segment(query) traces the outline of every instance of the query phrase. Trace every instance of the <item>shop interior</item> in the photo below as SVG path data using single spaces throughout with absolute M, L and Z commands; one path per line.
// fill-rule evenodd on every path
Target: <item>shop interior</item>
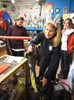
M 48 20 L 52 20 L 53 21 L 54 19 L 58 21 L 58 22 L 63 24 L 64 23 L 60 20 L 62 17 L 63 21 L 68 18 L 71 18 L 73 22 L 73 29 L 74 27 L 74 0 L 38 0 L 0 0 L 0 67 L 1 67 L 3 63 L 4 69 L 1 70 L 0 75 L 0 100 L 43 100 L 45 99 L 41 99 L 37 98 L 39 94 L 36 94 L 34 91 L 35 88 L 35 92 L 36 90 L 36 84 L 34 88 L 34 90 L 32 86 L 30 87 L 29 87 L 31 83 L 30 82 L 30 75 L 28 66 L 29 66 L 28 60 L 29 60 L 25 52 L 24 53 L 24 58 L 22 57 L 15 57 L 12 55 L 10 55 L 8 50 L 9 48 L 9 44 L 6 42 L 4 41 L 10 40 L 11 37 L 7 37 L 6 34 L 6 33 L 8 30 L 9 26 L 15 24 L 15 19 L 20 16 L 24 18 L 24 23 L 23 25 L 26 29 L 30 37 L 26 39 L 25 37 L 20 37 L 23 41 L 24 39 L 24 48 L 26 48 L 26 52 L 27 51 L 29 44 L 30 40 L 36 36 L 39 32 L 43 31 L 44 26 L 45 24 Z M 67 80 L 72 90 L 72 74 L 74 74 L 74 49 L 73 47 L 72 61 L 71 68 L 69 72 L 68 78 Z M 37 66 L 35 70 L 36 70 L 36 74 L 40 73 L 39 72 L 39 66 L 35 65 Z M 57 77 L 58 74 L 60 70 L 60 64 L 59 62 L 59 66 L 56 77 Z M 74 96 L 73 95 L 71 100 L 74 100 Z M 35 81 L 34 83 L 31 85 L 34 85 Z M 17 37 L 12 37 L 15 38 Z M 15 65 L 15 69 L 14 67 Z M 74 40 L 74 37 L 73 38 Z

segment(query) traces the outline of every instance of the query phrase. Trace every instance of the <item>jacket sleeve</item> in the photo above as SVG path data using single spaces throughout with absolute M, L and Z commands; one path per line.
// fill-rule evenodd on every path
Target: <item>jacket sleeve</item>
M 7 32 L 7 36 L 11 36 L 12 30 L 11 31 L 11 27 L 10 25 Z
M 30 45 L 37 45 L 43 41 L 43 35 L 44 34 L 40 33 L 38 34 L 30 41 Z
M 49 65 L 46 71 L 45 70 L 45 75 L 44 75 L 47 79 L 52 80 L 52 77 L 55 77 L 57 70 L 59 66 L 60 57 L 61 51 L 60 46 L 61 48 L 60 44 L 58 47 L 54 48 L 53 52 L 52 50 L 51 59 Z
M 68 48 L 67 46 L 68 50 L 69 55 L 74 49 L 74 33 L 73 33 L 69 35 L 68 40 Z

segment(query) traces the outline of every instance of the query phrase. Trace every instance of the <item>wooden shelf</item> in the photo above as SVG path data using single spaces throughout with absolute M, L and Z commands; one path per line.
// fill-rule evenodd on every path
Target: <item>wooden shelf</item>
M 6 54 L 7 54 L 6 45 L 0 45 L 0 56 L 2 56 Z
M 13 87 L 18 90 L 18 94 L 16 95 L 15 100 L 18 100 L 19 98 L 22 94 L 25 88 L 26 83 L 27 85 L 28 77 L 28 60 L 25 58 L 23 58 L 23 60 L 15 66 L 13 67 L 9 70 L 7 69 L 8 70 L 7 73 L 3 73 L 2 77 L 0 74 L 0 87 L 3 83 L 4 85 L 4 81 L 5 83 L 8 79 L 12 79 L 14 73 L 23 72 L 25 72 L 25 77 L 17 78 L 19 79 L 18 80 L 18 84 L 17 82 L 16 86 L 12 86 L 12 89 L 10 84 L 9 87 L 10 88 L 13 90 Z M 9 55 L 4 55 L 0 57 L 1 58 L 11 56 Z M 22 80 L 25 80 L 23 82 L 25 83 L 20 83 L 21 81 L 21 79 L 22 78 Z M 20 85 L 21 87 L 22 88 L 19 87 Z M 12 82 L 11 84 L 13 85 Z M 19 81 L 20 81 L 20 82 L 19 82 Z

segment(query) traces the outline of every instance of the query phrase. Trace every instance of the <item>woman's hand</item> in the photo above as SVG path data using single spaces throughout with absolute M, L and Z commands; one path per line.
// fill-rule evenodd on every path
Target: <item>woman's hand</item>
M 27 53 L 33 52 L 33 48 L 31 44 L 28 48 Z
M 42 82 L 42 87 L 44 87 L 45 86 L 47 82 L 47 78 L 43 77 L 41 81 L 39 82 Z

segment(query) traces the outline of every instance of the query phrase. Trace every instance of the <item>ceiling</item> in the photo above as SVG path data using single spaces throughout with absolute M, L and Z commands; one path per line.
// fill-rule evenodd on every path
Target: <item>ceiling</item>
M 4 3 L 13 3 L 11 1 L 13 0 L 0 0 Z M 32 2 L 44 2 L 46 0 L 29 0 L 30 2 L 34 1 Z M 24 2 L 28 0 L 14 0 L 16 4 L 18 2 Z

